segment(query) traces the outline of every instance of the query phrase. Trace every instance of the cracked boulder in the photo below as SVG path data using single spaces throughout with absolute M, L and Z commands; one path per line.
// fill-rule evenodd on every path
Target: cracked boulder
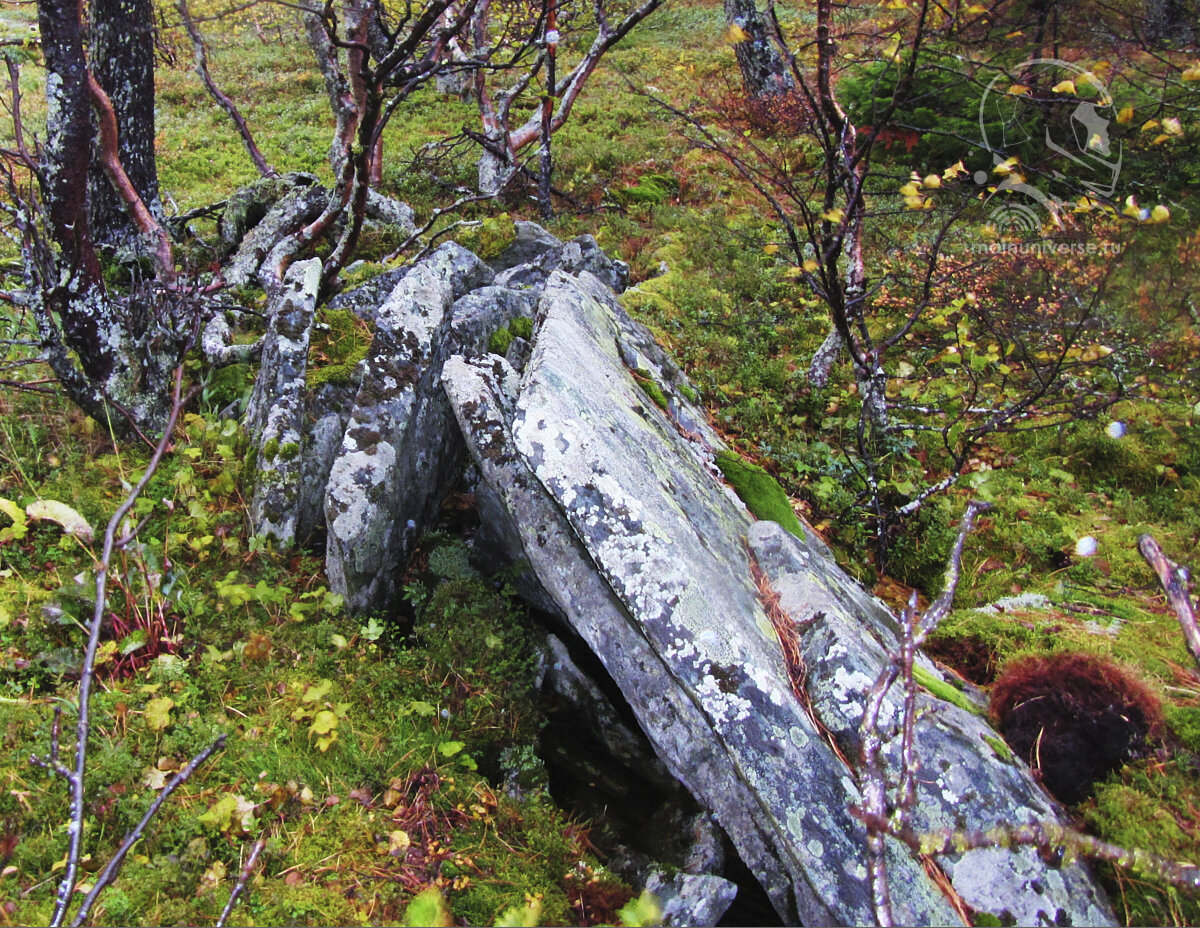
M 574 278 L 557 269 L 547 276 L 535 319 L 532 356 L 521 374 L 500 356 L 450 358 L 443 366 L 442 383 L 481 477 L 477 495 L 494 537 L 507 546 L 508 560 L 530 567 L 522 582 L 531 600 L 545 604 L 599 657 L 663 764 L 717 820 L 786 923 L 863 924 L 874 920 L 867 882 L 864 829 L 849 811 L 860 799 L 857 775 L 844 750 L 833 750 L 826 728 L 848 744 L 895 624 L 884 608 L 837 571 L 818 543 L 803 544 L 803 556 L 762 534 L 739 501 L 720 482 L 711 461 L 715 440 L 696 428 L 704 419 L 674 394 L 680 385 L 643 330 L 624 316 L 607 287 L 586 272 Z M 943 802 L 927 821 L 979 827 L 1007 814 L 1052 816 L 1055 811 L 1021 772 L 997 757 L 976 719 L 929 696 L 927 704 L 939 737 L 923 735 L 930 794 Z M 827 722 L 797 695 L 774 628 L 759 598 L 746 536 L 809 564 L 803 603 L 788 603 L 812 635 L 821 623 L 805 602 L 850 624 L 812 648 L 807 674 L 818 690 L 826 672 L 820 647 L 842 646 L 855 652 L 853 661 L 830 664 L 828 672 L 850 683 L 837 695 L 844 718 L 829 709 Z M 992 850 L 1012 857 L 1008 878 L 983 885 L 985 860 L 948 859 L 944 868 L 960 894 L 979 910 L 1074 924 L 1109 923 L 1112 915 L 1082 867 L 1055 870 L 1031 855 Z M 958 924 L 955 909 L 920 861 L 898 842 L 889 842 L 888 860 L 895 917 L 902 924 Z M 966 800 L 985 798 L 982 812 Z M 678 409 L 700 420 L 682 422 Z M 957 769 L 947 770 L 941 751 Z
M 480 353 L 486 344 L 489 328 L 527 305 L 518 295 L 473 294 L 490 283 L 494 273 L 474 255 L 455 243 L 447 243 L 407 271 L 374 314 L 375 334 L 362 364 L 360 381 L 349 420 L 331 465 L 325 491 L 326 562 L 331 588 L 345 596 L 348 607 L 355 613 L 388 606 L 393 597 L 396 577 L 421 533 L 429 527 L 461 468 L 463 447 L 446 398 L 438 386 L 443 363 L 453 353 Z

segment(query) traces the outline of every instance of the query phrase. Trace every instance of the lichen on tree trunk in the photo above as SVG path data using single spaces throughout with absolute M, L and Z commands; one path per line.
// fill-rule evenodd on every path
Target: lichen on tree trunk
M 738 27 L 745 36 L 741 41 L 735 41 L 734 50 L 742 74 L 744 89 L 749 96 L 758 97 L 790 92 L 795 89 L 795 82 L 779 49 L 772 39 L 773 26 L 763 13 L 759 11 L 754 0 L 725 0 L 724 4 L 726 20 L 729 25 Z
M 154 216 L 161 221 L 162 215 L 155 159 L 154 35 L 153 6 L 151 0 L 91 0 L 90 59 L 91 70 L 111 101 L 117 122 L 120 161 L 139 196 Z M 98 156 L 94 154 L 89 173 L 89 211 L 93 237 L 98 243 L 117 245 L 135 242 L 139 233 L 127 214 L 124 202 L 113 188 Z

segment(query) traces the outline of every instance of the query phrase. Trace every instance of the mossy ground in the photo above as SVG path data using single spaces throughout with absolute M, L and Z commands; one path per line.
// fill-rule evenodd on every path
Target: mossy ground
M 320 560 L 304 555 L 280 556 L 245 534 L 238 474 L 244 443 L 236 425 L 194 412 L 188 415 L 173 453 L 149 486 L 140 546 L 119 560 L 109 605 L 115 616 L 169 615 L 178 636 L 171 649 L 131 675 L 102 664 L 89 771 L 87 851 L 102 863 L 174 771 L 223 733 L 228 745 L 175 795 L 137 849 L 95 918 L 105 924 L 207 923 L 218 915 L 254 841 L 267 837 L 262 866 L 230 924 L 398 924 L 413 894 L 428 885 L 440 887 L 457 917 L 483 925 L 530 895 L 542 898 L 544 917 L 577 924 L 611 916 L 611 910 L 578 909 L 580 872 L 631 896 L 589 851 L 586 825 L 569 819 L 536 787 L 520 802 L 503 794 L 500 758 L 506 750 L 531 751 L 542 723 L 534 686 L 537 635 L 510 593 L 473 574 L 458 542 L 433 543 L 423 584 L 409 587 L 419 617 L 411 633 L 377 620 L 350 622 L 322 584 Z M 37 924 L 49 919 L 56 864 L 64 854 L 64 785 L 27 761 L 48 750 L 55 694 L 70 695 L 78 664 L 90 586 L 72 580 L 93 563 L 93 552 L 50 524 L 37 524 L 21 539 L 0 546 L 0 728 L 9 787 L 0 798 L 5 831 L 4 924 Z M 70 499 L 93 524 L 101 524 L 145 462 L 144 452 L 95 439 L 46 440 L 77 417 L 73 411 L 35 400 L 7 406 L 3 493 L 12 497 Z M 18 435 L 10 425 L 21 420 L 44 424 Z
M 457 918 L 482 924 L 529 892 L 545 894 L 544 920 L 579 921 L 568 873 L 604 874 L 586 852 L 586 830 L 542 798 L 513 803 L 478 771 L 505 749 L 529 747 L 538 716 L 504 676 L 526 672 L 520 622 L 495 646 L 473 631 L 466 664 L 436 650 L 437 636 L 396 637 L 381 623 L 349 623 L 323 592 L 319 559 L 277 556 L 245 532 L 241 437 L 214 413 L 249 390 L 252 367 L 235 366 L 210 377 L 169 463 L 153 482 L 140 512 L 158 505 L 112 604 L 126 618 L 156 609 L 181 623 L 178 646 L 132 676 L 108 679 L 97 701 L 99 740 L 89 797 L 90 839 L 98 861 L 144 805 L 150 783 L 223 731 L 231 745 L 182 791 L 105 901 L 101 922 L 157 924 L 213 921 L 255 835 L 271 834 L 264 863 L 234 919 L 234 924 L 394 924 L 415 889 L 431 881 L 445 888 Z M 980 450 L 959 486 L 931 503 L 894 544 L 881 590 L 915 587 L 927 598 L 937 594 L 955 522 L 971 495 L 995 504 L 968 543 L 956 610 L 938 632 L 941 656 L 995 671 L 1017 655 L 1078 648 L 1132 665 L 1164 701 L 1170 736 L 1161 752 L 1116 774 L 1072 814 L 1099 836 L 1178 858 L 1197 858 L 1200 679 L 1136 545 L 1139 533 L 1153 532 L 1173 558 L 1193 562 L 1200 535 L 1200 410 L 1196 406 L 1197 330 L 1182 312 L 1161 335 L 1163 297 L 1196 289 L 1195 231 L 1186 195 L 1174 209 L 1178 221 L 1133 235 L 1108 300 L 1152 351 L 1159 372 L 1108 414 L 1128 427 L 1122 439 L 1108 438 L 1103 420 L 995 439 Z M 839 366 L 829 386 L 813 390 L 805 375 L 808 358 L 827 333 L 827 317 L 766 244 L 774 235 L 757 203 L 722 158 L 687 143 L 650 99 L 628 93 L 628 81 L 685 102 L 702 83 L 733 86 L 720 4 L 708 1 L 669 6 L 612 52 L 555 140 L 557 184 L 597 211 L 560 214 L 548 227 L 561 238 L 591 231 L 605 249 L 631 263 L 634 284 L 623 303 L 670 347 L 701 391 L 719 430 L 751 460 L 764 460 L 853 574 L 878 581 L 852 459 L 858 408 L 849 371 Z M 63 855 L 62 786 L 26 762 L 29 752 L 47 750 L 52 697 L 72 693 L 82 604 L 71 579 L 92 565 L 92 554 L 49 524 L 38 524 L 22 540 L 0 545 L 0 696 L 7 787 L 0 799 L 8 871 L 0 880 L 1 923 L 44 922 L 51 902 L 53 866 Z M 321 78 L 292 15 L 261 4 L 207 29 L 215 78 L 239 103 L 274 167 L 329 176 L 327 152 L 333 126 Z M 50 398 L 0 399 L 0 497 L 67 499 L 96 526 L 103 523 L 145 460 L 136 448 L 114 446 L 102 428 Z M 255 176 L 241 146 L 190 70 L 190 51 L 178 30 L 165 29 L 159 81 L 160 181 L 180 210 L 213 203 Z M 395 166 L 477 118 L 470 105 L 421 90 L 397 110 L 386 139 L 385 188 L 427 215 L 441 189 L 424 174 Z M 1197 902 L 1138 878 L 1108 873 L 1118 911 L 1129 923 L 1200 924 Z M 349 316 L 326 312 L 312 347 L 310 383 L 349 379 L 371 333 Z M 517 199 L 500 207 L 476 205 L 464 217 L 483 221 L 461 239 L 491 257 L 510 241 L 512 218 L 537 218 L 530 202 Z M 443 607 L 513 613 L 469 577 L 451 576 L 444 592 L 421 594 L 426 622 Z M 21 76 L 27 129 L 42 133 L 38 70 L 26 65 Z M 201 819 L 225 798 L 254 805 L 248 824 Z M 915 452 L 887 459 L 894 482 L 929 477 Z M 1020 593 L 1044 595 L 1047 604 L 980 613 L 977 608 Z M 442 185 L 471 181 L 469 157 L 439 167 Z M 150 730 L 146 705 L 163 697 L 173 702 L 165 728 Z M 396 243 L 368 237 L 368 258 L 380 258 Z M 1098 540 L 1094 558 L 1072 553 L 1083 535 Z M 338 721 L 324 733 L 312 731 L 322 711 Z M 211 240 L 213 225 L 198 219 L 196 231 Z

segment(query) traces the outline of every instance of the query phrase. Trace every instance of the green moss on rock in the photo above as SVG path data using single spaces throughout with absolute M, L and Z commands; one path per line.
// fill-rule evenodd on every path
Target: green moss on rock
M 954 686 L 940 679 L 922 667 L 918 665 L 913 667 L 913 675 L 915 682 L 935 697 L 952 704 L 970 713 L 982 716 L 984 713 L 974 705 Z
M 792 509 L 788 496 L 778 482 L 763 469 L 742 459 L 733 452 L 723 451 L 717 455 L 716 462 L 725 478 L 753 515 L 758 519 L 774 521 L 799 538 L 805 538 L 803 527 Z
M 518 316 L 511 321 L 509 328 L 513 336 L 525 339 L 527 340 L 531 338 L 533 330 L 533 323 L 532 319 L 522 316 Z
M 514 338 L 513 334 L 507 326 L 498 330 L 492 334 L 489 340 L 489 351 L 500 356 L 504 356 L 511 345 Z

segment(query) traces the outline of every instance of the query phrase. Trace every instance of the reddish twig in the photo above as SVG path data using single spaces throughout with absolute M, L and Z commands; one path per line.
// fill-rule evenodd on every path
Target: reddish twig
M 176 278 L 172 245 L 166 230 L 153 216 L 126 173 L 120 161 L 117 120 L 111 100 L 89 70 L 87 77 L 87 87 L 90 99 L 98 117 L 100 136 L 100 156 L 106 173 L 115 190 L 125 203 L 127 211 L 140 232 L 151 238 L 155 242 L 154 257 L 157 278 L 165 283 L 173 283 Z
M 186 0 L 177 0 L 176 6 L 193 46 L 195 55 L 195 69 L 202 79 L 210 95 L 229 116 L 239 134 L 250 157 L 261 176 L 266 177 L 275 176 L 277 173 L 266 160 L 254 140 L 249 127 L 233 100 L 221 91 L 212 77 L 208 68 L 207 49 L 200 33 L 193 20 Z

